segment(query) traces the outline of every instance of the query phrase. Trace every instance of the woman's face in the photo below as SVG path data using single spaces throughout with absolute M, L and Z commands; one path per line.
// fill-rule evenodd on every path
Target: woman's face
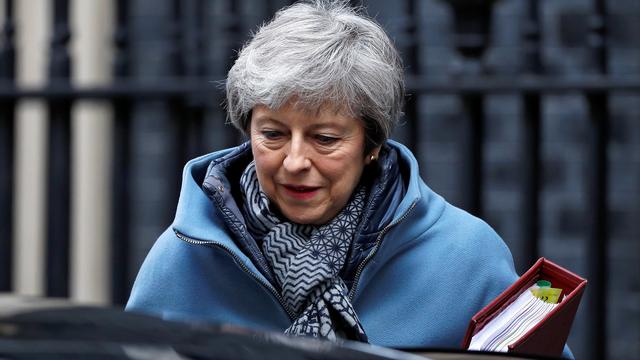
M 337 113 L 330 108 L 323 108 L 316 114 L 305 113 L 288 104 L 277 110 L 273 110 L 261 105 L 253 108 L 250 129 L 251 144 L 256 166 L 259 183 L 268 197 L 290 221 L 301 224 L 323 224 L 334 218 L 346 204 L 359 181 L 365 165 L 369 163 L 371 154 L 377 155 L 379 148 L 374 149 L 370 154 L 364 154 L 365 138 L 365 128 L 360 120 Z

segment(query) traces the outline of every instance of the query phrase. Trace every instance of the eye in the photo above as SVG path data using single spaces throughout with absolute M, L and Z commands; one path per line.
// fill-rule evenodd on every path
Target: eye
M 318 143 L 322 145 L 331 145 L 338 141 L 340 139 L 335 137 L 323 135 L 316 135 L 315 138 Z
M 269 140 L 276 140 L 280 138 L 281 138 L 282 134 L 280 131 L 270 130 L 264 130 L 261 132 L 264 137 Z

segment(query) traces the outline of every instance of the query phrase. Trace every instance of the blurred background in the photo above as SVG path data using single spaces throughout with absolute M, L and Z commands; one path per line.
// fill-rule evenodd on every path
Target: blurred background
M 541 255 L 590 280 L 569 340 L 577 359 L 637 359 L 640 352 L 640 2 L 636 0 L 352 0 L 381 23 L 394 40 L 405 61 L 409 96 L 404 120 L 393 136 L 414 150 L 427 183 L 449 201 L 489 221 L 510 247 L 519 273 L 526 271 Z M 237 52 L 252 30 L 289 1 L 270 0 L 2 0 L 0 8 L 0 292 L 72 299 L 76 302 L 120 306 L 125 303 L 139 266 L 156 238 L 173 220 L 184 162 L 191 158 L 244 141 L 225 121 L 221 83 Z

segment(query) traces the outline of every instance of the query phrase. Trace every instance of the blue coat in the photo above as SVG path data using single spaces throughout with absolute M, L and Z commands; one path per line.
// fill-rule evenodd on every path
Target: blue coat
M 391 347 L 434 347 L 459 348 L 471 317 L 517 279 L 510 251 L 497 234 L 485 222 L 450 204 L 430 189 L 420 177 L 417 161 L 407 148 L 397 142 L 387 141 L 380 159 L 378 179 L 371 188 L 375 196 L 364 216 L 365 221 L 354 244 L 342 275 L 350 290 L 352 302 L 371 343 Z M 287 328 L 292 321 L 268 271 L 255 251 L 256 245 L 245 237 L 244 225 L 230 188 L 234 183 L 234 168 L 243 169 L 251 155 L 248 143 L 238 147 L 219 151 L 190 161 L 185 167 L 180 198 L 174 222 L 158 239 L 143 264 L 136 280 L 126 309 L 155 315 L 168 319 L 221 322 L 280 332 Z M 201 186 L 206 177 L 208 186 Z

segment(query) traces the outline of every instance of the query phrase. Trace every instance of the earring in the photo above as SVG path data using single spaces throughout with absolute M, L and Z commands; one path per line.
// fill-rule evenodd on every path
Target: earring
M 377 158 L 376 156 L 372 154 L 371 156 L 370 154 L 370 161 L 372 162 L 378 159 Z

